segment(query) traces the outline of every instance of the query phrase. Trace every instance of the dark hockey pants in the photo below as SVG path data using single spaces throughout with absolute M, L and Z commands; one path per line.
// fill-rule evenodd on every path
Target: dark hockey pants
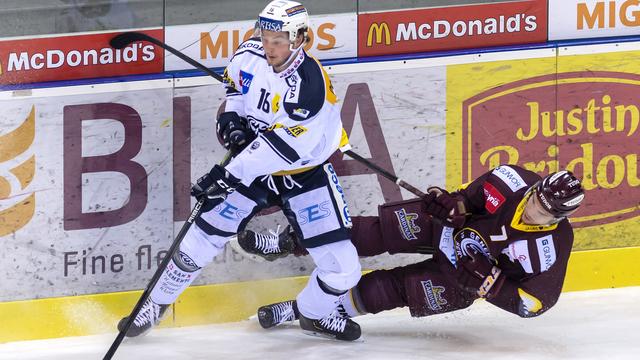
M 377 270 L 363 276 L 356 287 L 362 305 L 367 313 L 376 313 L 394 308 L 408 306 L 412 316 L 425 316 L 462 309 L 471 305 L 476 297 L 457 288 L 454 278 L 447 272 L 453 268 L 448 264 L 439 265 L 436 256 L 421 262 L 388 270 Z M 380 217 L 357 217 L 353 219 L 352 240 L 360 256 L 373 256 L 387 252 L 391 254 L 400 253 L 422 253 L 439 251 L 437 242 L 439 235 L 434 236 L 432 220 L 421 212 L 419 200 L 412 200 L 396 203 L 386 204 L 379 209 Z

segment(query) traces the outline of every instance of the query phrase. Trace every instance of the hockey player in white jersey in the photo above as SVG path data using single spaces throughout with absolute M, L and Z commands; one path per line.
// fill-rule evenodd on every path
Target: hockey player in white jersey
M 301 329 L 342 340 L 354 340 L 360 337 L 360 328 L 358 324 L 334 311 L 347 291 L 358 283 L 362 272 L 357 253 L 350 239 L 351 222 L 342 190 L 332 166 L 327 160 L 344 138 L 337 99 L 328 76 L 318 61 L 308 56 L 303 48 L 307 39 L 308 15 L 304 6 L 294 1 L 271 1 L 259 15 L 260 38 L 253 38 L 240 45 L 225 71 L 226 102 L 225 110 L 218 118 L 217 131 L 225 147 L 245 147 L 226 167 L 216 165 L 193 186 L 191 194 L 197 198 L 206 197 L 205 210 L 190 229 L 126 335 L 137 336 L 147 331 L 160 321 L 166 310 L 225 246 L 231 237 L 244 227 L 253 215 L 262 209 L 276 205 L 280 206 L 303 245 L 314 259 L 316 266 L 306 286 L 297 297 Z

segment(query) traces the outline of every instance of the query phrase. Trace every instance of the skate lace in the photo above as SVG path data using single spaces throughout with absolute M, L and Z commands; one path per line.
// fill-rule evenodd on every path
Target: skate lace
M 280 226 L 279 224 L 275 231 L 271 229 L 269 230 L 269 234 L 256 233 L 256 248 L 265 254 L 276 253 L 280 253 L 279 242 L 279 234 Z
M 274 314 L 274 319 L 277 325 L 287 321 L 295 321 L 295 316 L 293 308 L 293 301 L 287 301 L 273 305 L 272 309 Z
M 137 315 L 133 322 L 136 326 L 140 327 L 148 323 L 155 324 L 159 320 L 160 312 L 160 306 L 156 304 L 150 300 L 147 300 L 142 308 Z
M 347 319 L 337 314 L 334 313 L 330 315 L 319 320 L 320 325 L 329 330 L 336 332 L 340 332 L 340 333 L 344 332 L 347 323 Z

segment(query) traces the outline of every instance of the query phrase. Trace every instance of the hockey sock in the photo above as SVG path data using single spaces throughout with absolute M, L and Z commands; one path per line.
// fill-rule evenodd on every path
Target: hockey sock
M 157 304 L 172 304 L 178 297 L 195 279 L 202 270 L 194 263 L 189 256 L 178 250 L 169 262 L 160 278 L 151 292 L 150 296 L 151 300 Z
M 354 317 L 366 314 L 368 313 L 364 307 L 360 298 L 359 292 L 356 286 L 355 288 L 350 289 L 348 293 L 344 297 L 343 301 L 341 303 L 346 313 L 350 317 Z

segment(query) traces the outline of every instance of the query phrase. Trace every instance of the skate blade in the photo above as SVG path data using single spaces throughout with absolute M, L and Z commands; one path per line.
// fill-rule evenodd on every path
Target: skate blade
M 306 335 L 315 337 L 328 340 L 335 341 L 343 343 L 364 343 L 364 339 L 362 335 L 358 339 L 350 341 L 346 340 L 341 340 L 337 339 L 334 335 L 306 330 L 302 330 L 302 333 Z
M 264 258 L 258 255 L 248 253 L 240 246 L 236 236 L 234 235 L 230 240 L 228 243 L 233 250 L 245 258 L 258 263 L 266 263 L 269 261 Z

